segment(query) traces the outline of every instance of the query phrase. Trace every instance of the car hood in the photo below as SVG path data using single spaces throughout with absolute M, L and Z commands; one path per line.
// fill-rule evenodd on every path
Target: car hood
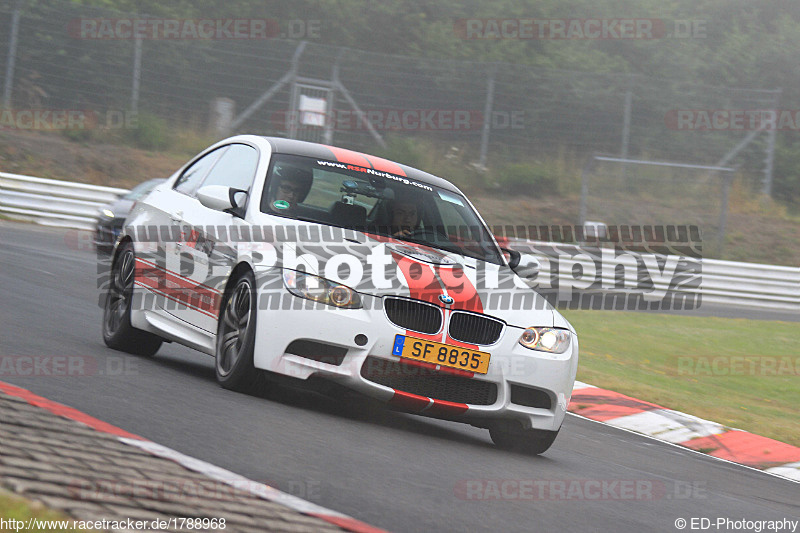
M 274 238 L 277 265 L 287 269 L 301 270 L 330 279 L 348 286 L 361 293 L 377 296 L 400 296 L 426 301 L 438 306 L 487 314 L 498 318 L 513 326 L 528 327 L 532 325 L 570 327 L 542 296 L 528 286 L 509 267 L 451 253 L 427 246 L 378 235 L 311 224 L 302 224 L 276 227 Z
M 121 198 L 105 206 L 100 209 L 107 209 L 114 213 L 114 219 L 125 219 L 131 210 L 134 203 L 132 200 Z

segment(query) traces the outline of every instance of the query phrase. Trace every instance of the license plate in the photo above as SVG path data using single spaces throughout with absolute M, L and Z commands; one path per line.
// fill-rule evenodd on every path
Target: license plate
M 402 335 L 396 335 L 392 353 L 403 358 L 421 361 L 486 375 L 489 366 L 490 354 L 486 352 L 482 352 Z

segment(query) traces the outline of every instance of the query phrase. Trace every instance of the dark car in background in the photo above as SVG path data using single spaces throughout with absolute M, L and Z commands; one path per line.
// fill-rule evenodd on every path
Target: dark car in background
M 97 252 L 101 255 L 109 255 L 113 249 L 114 244 L 123 227 L 125 221 L 135 202 L 143 198 L 159 184 L 165 181 L 164 179 L 152 179 L 141 183 L 114 202 L 102 207 L 99 212 L 94 241 Z

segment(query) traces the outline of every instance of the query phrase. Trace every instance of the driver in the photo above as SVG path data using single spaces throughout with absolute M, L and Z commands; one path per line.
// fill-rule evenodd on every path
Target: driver
M 410 199 L 402 199 L 395 202 L 392 209 L 391 234 L 396 237 L 407 237 L 413 234 L 415 230 L 419 227 L 421 217 L 419 213 L 417 204 Z
M 313 175 L 310 170 L 287 164 L 279 163 L 273 170 L 272 180 L 270 208 L 274 211 L 290 212 L 296 209 L 297 204 L 302 202 L 309 193 L 313 179 Z

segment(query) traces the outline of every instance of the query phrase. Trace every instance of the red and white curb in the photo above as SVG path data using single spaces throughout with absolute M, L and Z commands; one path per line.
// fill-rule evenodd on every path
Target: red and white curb
M 720 459 L 747 466 L 800 482 L 800 448 L 784 443 L 666 408 L 581 382 L 576 381 L 568 411 L 580 416 L 688 448 Z
M 385 533 L 385 531 L 338 512 L 320 506 L 261 483 L 249 479 L 222 468 L 186 455 L 128 432 L 75 409 L 44 398 L 24 389 L 0 381 L 0 391 L 26 401 L 30 404 L 44 409 L 52 413 L 80 423 L 102 432 L 114 435 L 123 443 L 139 448 L 155 456 L 174 461 L 189 470 L 203 474 L 216 481 L 221 482 L 265 500 L 282 505 L 307 516 L 312 516 L 351 532 L 360 533 Z
M 795 481 L 800 482 L 800 448 L 666 408 L 581 382 L 576 381 L 569 408 L 570 412 L 586 418 L 685 447 L 726 461 L 744 465 Z M 100 431 L 114 435 L 123 443 L 137 447 L 159 457 L 171 460 L 190 470 L 200 473 L 265 500 L 283 505 L 302 514 L 318 518 L 348 531 L 359 533 L 377 533 L 385 531 L 340 513 L 322 507 L 264 484 L 256 482 L 224 469 L 147 440 L 74 409 L 34 394 L 29 391 L 0 381 L 0 391 L 19 398 L 55 414 L 78 422 Z

